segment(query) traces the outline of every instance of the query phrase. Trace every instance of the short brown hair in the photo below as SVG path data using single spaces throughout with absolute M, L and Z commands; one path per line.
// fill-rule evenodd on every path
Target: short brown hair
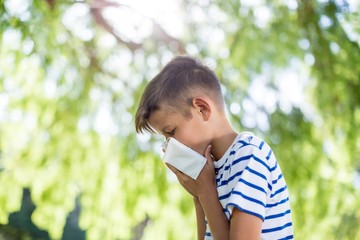
M 154 132 L 148 121 L 151 114 L 162 107 L 168 107 L 173 110 L 181 112 L 184 116 L 190 118 L 192 117 L 189 108 L 192 103 L 192 99 L 200 92 L 205 95 L 210 97 L 222 111 L 224 107 L 224 102 L 219 81 L 215 73 L 206 66 L 201 63 L 198 59 L 186 56 L 178 56 L 172 60 L 149 82 L 144 91 L 142 96 L 136 113 L 135 122 L 136 132 L 143 132 L 145 131 Z

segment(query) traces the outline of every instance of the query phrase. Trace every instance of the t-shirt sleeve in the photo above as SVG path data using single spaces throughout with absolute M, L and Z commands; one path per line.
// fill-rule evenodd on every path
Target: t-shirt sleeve
M 229 200 L 226 206 L 227 210 L 231 215 L 234 207 L 246 213 L 259 217 L 264 221 L 265 217 L 265 211 L 268 195 L 271 190 L 270 180 L 271 172 L 268 161 L 261 151 L 255 146 L 248 146 L 246 151 L 240 150 L 236 153 L 238 156 L 236 162 L 245 161 L 245 167 L 242 172 L 230 194 Z M 232 167 L 232 171 L 236 171 L 236 164 L 234 163 Z

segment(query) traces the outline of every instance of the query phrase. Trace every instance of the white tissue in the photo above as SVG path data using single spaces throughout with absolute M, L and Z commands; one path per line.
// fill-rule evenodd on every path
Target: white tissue
M 185 174 L 196 180 L 207 160 L 205 157 L 190 148 L 173 138 L 169 138 L 168 141 L 163 159 L 163 161 L 173 166 Z

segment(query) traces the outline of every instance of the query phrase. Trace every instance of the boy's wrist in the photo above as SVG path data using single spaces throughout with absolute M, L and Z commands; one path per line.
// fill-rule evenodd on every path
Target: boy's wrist
M 203 186 L 199 192 L 198 192 L 197 196 L 199 200 L 199 201 L 204 200 L 210 197 L 215 197 L 216 199 L 218 198 L 218 194 L 216 185 L 215 180 L 213 183 L 205 184 L 203 184 Z
M 202 203 L 210 200 L 210 199 L 214 199 L 218 200 L 218 195 L 216 187 L 211 189 L 206 190 L 208 191 L 204 191 L 197 196 L 197 201 L 201 203 L 202 206 L 204 204 Z

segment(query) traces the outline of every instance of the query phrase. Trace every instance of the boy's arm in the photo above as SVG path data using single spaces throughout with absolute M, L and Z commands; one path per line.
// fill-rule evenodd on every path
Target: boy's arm
M 225 215 L 222 207 L 219 201 L 218 196 L 215 179 L 215 174 L 214 165 L 211 159 L 210 151 L 212 150 L 210 145 L 206 150 L 205 155 L 208 160 L 197 179 L 198 180 L 194 180 L 188 176 L 178 170 L 174 167 L 169 164 L 166 164 L 171 171 L 175 173 L 180 183 L 194 198 L 198 198 L 200 205 L 199 207 L 203 209 L 202 213 L 203 212 L 206 216 L 210 229 L 215 240 L 225 240 L 229 239 L 230 224 Z M 197 212 L 201 209 L 197 208 Z M 197 215 L 198 218 L 202 215 Z
M 199 200 L 207 219 L 214 240 L 220 240 L 229 239 L 229 235 L 230 225 L 223 211 L 223 209 L 219 201 L 217 192 L 216 188 L 212 191 L 208 191 L 204 193 L 206 194 L 199 195 Z
M 236 208 L 234 208 L 232 212 L 230 227 L 230 240 L 259 240 L 261 236 L 262 226 L 262 221 L 260 218 L 250 214 L 243 212 Z
M 217 240 L 221 240 L 256 239 L 260 239 L 262 226 L 262 221 L 259 217 L 243 212 L 236 208 L 233 209 L 231 220 L 229 223 L 224 213 L 223 209 L 219 200 L 214 177 L 214 168 L 209 156 L 210 150 L 208 146 L 205 156 L 206 156 L 208 160 L 196 181 L 187 176 L 172 166 L 167 164 L 170 169 L 175 173 L 180 183 L 189 193 L 195 197 L 197 196 L 206 217 L 214 239 Z
M 197 230 L 197 239 L 200 240 L 204 240 L 206 230 L 205 215 L 202 207 L 199 201 L 198 197 L 193 197 L 196 214 Z
M 221 240 L 225 239 L 234 240 L 259 240 L 261 236 L 262 226 L 263 221 L 259 217 L 243 212 L 236 208 L 233 209 L 231 218 L 230 223 L 230 227 L 228 221 L 224 213 L 221 205 L 216 194 L 215 197 L 210 197 L 210 192 L 209 195 L 205 195 L 204 197 L 199 196 L 199 200 L 201 203 L 208 221 L 213 237 L 216 240 L 220 239 Z

